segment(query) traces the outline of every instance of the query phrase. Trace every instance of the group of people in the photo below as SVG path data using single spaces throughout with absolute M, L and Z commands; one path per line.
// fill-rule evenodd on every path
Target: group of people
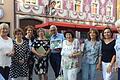
M 96 76 L 97 72 L 97 70 L 102 70 L 103 78 L 103 80 L 114 80 L 113 77 L 113 69 L 115 69 L 115 71 L 118 71 L 118 80 L 120 80 L 120 29 L 120 20 L 119 20 L 115 22 L 116 29 L 117 27 L 118 34 L 116 39 L 113 38 L 113 33 L 111 29 L 112 28 L 106 27 L 102 32 L 102 39 L 100 39 L 100 36 L 98 30 L 93 28 L 89 30 L 88 34 L 87 35 L 87 39 L 84 40 L 84 43 L 83 50 L 81 50 L 81 45 L 79 41 L 75 36 L 72 30 L 66 30 L 65 34 L 59 33 L 58 34 L 57 28 L 55 25 L 51 25 L 49 30 L 51 36 L 50 40 L 46 38 L 45 33 L 46 35 L 45 29 L 41 28 L 37 30 L 37 36 L 38 37 L 34 36 L 34 30 L 33 26 L 26 26 L 24 30 L 23 30 L 19 28 L 15 29 L 13 33 L 14 37 L 13 39 L 8 36 L 9 30 L 9 25 L 5 23 L 1 23 L 0 26 L 0 80 L 2 80 L 2 78 L 4 78 L 3 80 L 32 80 L 33 70 L 35 71 L 39 78 L 39 80 L 48 80 L 48 74 L 47 76 L 48 70 L 48 60 L 49 60 L 55 74 L 55 78 L 57 78 L 60 74 L 60 73 L 62 69 L 63 73 L 64 80 L 77 80 L 77 74 L 79 70 L 80 66 L 80 62 L 81 62 L 82 68 L 82 80 L 97 80 Z M 82 55 L 82 57 L 81 61 L 79 60 L 80 56 L 81 55 Z

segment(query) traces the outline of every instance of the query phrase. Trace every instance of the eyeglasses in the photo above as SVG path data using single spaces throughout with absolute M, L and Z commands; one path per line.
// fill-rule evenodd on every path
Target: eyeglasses
M 55 29 L 51 30 L 49 31 L 55 31 Z

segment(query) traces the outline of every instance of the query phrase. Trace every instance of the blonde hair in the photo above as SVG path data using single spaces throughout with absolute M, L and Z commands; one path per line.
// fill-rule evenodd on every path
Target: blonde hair
M 6 23 L 1 23 L 0 25 L 0 29 L 7 28 L 5 29 L 9 29 L 9 25 Z

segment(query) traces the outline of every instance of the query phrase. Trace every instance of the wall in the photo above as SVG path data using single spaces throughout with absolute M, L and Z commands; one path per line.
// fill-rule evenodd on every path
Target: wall
M 3 18 L 0 19 L 0 22 L 10 22 L 10 34 L 12 37 L 12 33 L 14 29 L 14 0 L 10 0 L 8 3 L 8 0 L 2 0 L 5 2 L 2 4 L 0 4 L 0 7 L 2 7 L 4 11 L 4 15 Z

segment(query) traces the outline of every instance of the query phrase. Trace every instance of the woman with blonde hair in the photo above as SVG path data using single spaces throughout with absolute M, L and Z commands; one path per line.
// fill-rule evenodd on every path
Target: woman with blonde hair
M 0 26 L 0 73 L 3 77 L 5 80 L 8 80 L 9 76 L 9 71 L 11 63 L 11 56 L 15 55 L 14 54 L 13 46 L 13 42 L 11 38 L 9 36 L 8 38 L 9 29 L 9 25 L 5 23 L 1 23 Z
M 116 21 L 115 24 L 115 25 L 117 29 L 118 33 L 115 45 L 115 48 L 114 46 L 116 53 L 116 60 L 115 69 L 118 70 L 118 80 L 120 80 L 120 19 Z

